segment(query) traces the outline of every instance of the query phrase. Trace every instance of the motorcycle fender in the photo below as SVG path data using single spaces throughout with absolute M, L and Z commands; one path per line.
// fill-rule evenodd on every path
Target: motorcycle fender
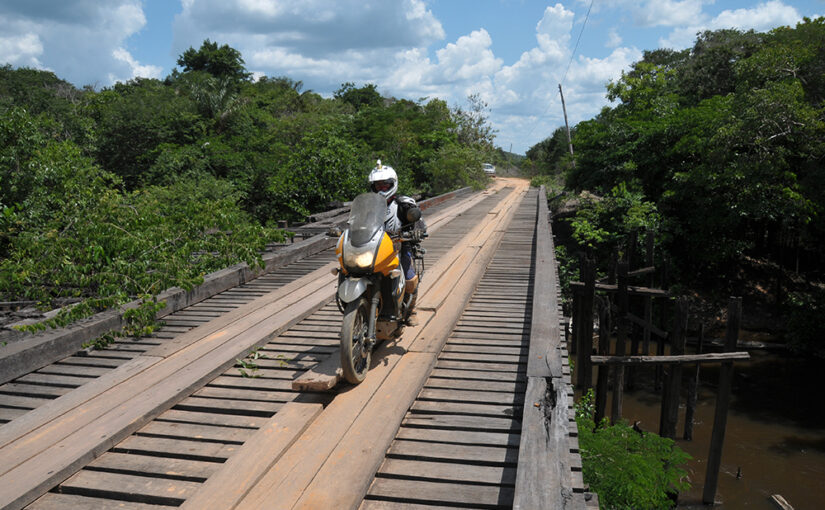
M 340 300 L 345 303 L 349 303 L 357 299 L 366 292 L 367 287 L 369 283 L 368 279 L 364 278 L 344 278 L 339 284 L 337 293 Z

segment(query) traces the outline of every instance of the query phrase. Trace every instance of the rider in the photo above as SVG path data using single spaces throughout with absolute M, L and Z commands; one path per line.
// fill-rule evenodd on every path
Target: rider
M 401 230 L 415 224 L 416 220 L 410 221 L 410 211 L 414 209 L 418 211 L 417 217 L 420 218 L 420 210 L 413 198 L 396 194 L 398 187 L 398 178 L 394 168 L 382 164 L 378 159 L 377 163 L 369 175 L 370 189 L 386 198 L 387 202 L 387 211 L 385 219 L 385 230 L 392 235 L 400 234 Z M 417 324 L 415 308 L 416 294 L 419 278 L 412 263 L 412 250 L 410 244 L 406 242 L 402 244 L 399 256 L 406 280 L 405 293 L 413 297 L 410 303 L 407 324 L 413 326 Z

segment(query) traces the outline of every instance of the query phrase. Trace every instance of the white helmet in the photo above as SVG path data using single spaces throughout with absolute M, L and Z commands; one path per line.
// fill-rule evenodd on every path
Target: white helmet
M 395 195 L 398 187 L 398 179 L 395 170 L 391 167 L 383 165 L 380 160 L 377 160 L 376 167 L 371 171 L 369 176 L 370 188 L 373 192 L 376 192 L 388 199 Z

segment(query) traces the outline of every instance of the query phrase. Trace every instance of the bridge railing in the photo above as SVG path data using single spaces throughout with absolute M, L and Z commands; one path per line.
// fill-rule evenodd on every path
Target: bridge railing
M 536 244 L 531 333 L 527 370 L 527 387 L 525 396 L 514 503 L 514 509 L 524 510 L 542 508 L 565 509 L 581 509 L 585 507 L 585 498 L 578 444 L 567 350 L 560 333 L 562 315 L 559 296 L 558 272 L 548 213 L 545 189 L 542 185 L 538 198 L 538 209 L 536 229 Z

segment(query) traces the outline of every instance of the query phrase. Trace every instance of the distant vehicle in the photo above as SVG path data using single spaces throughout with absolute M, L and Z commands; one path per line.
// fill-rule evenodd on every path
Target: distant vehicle
M 496 173 L 495 166 L 489 163 L 484 163 L 483 166 L 483 170 L 485 174 L 491 177 L 495 177 Z

